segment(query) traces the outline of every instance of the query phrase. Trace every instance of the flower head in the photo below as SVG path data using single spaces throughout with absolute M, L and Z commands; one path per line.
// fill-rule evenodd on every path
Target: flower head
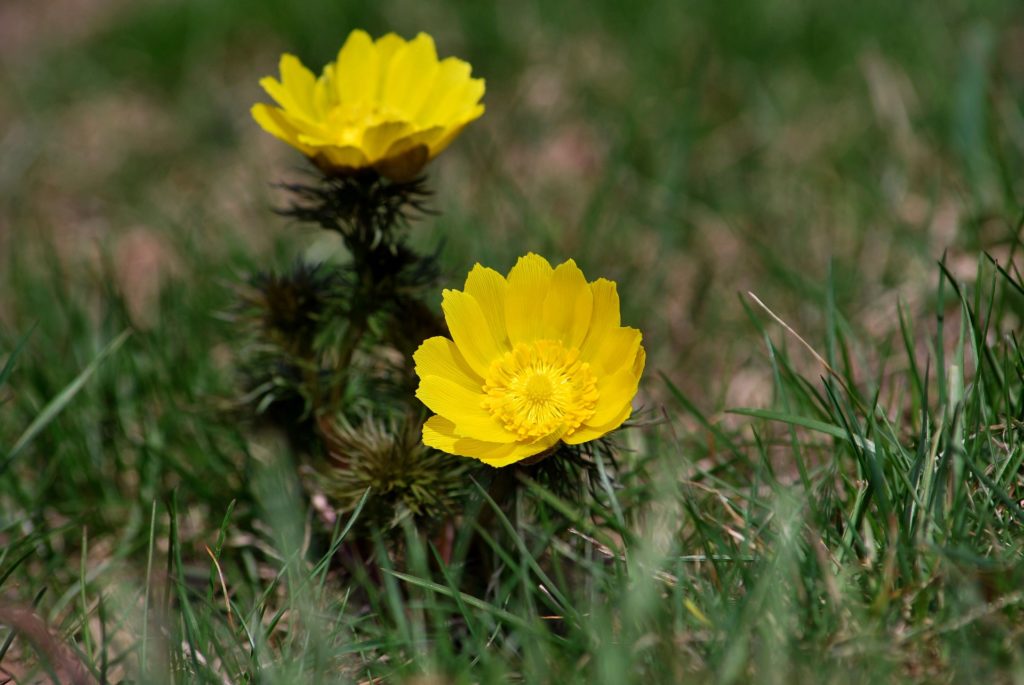
M 434 414 L 423 427 L 424 444 L 449 453 L 476 458 L 493 466 L 504 466 L 549 450 L 559 443 L 578 444 L 596 439 L 619 427 L 629 416 L 645 361 L 640 330 L 621 326 L 616 284 L 603 278 L 589 283 L 572 259 L 553 268 L 543 257 L 530 253 L 519 260 L 507 277 L 478 264 L 468 275 L 463 291 L 444 290 L 442 307 L 452 338 L 434 337 L 425 341 L 413 356 L 420 382 L 416 395 Z
M 319 429 L 328 456 L 314 471 L 317 486 L 323 490 L 338 513 L 348 515 L 354 512 L 370 488 L 371 492 L 359 519 L 360 529 L 368 525 L 386 530 L 397 527 L 405 518 L 412 517 L 422 524 L 438 523 L 453 513 L 466 488 L 468 473 L 465 461 L 430 451 L 419 440 L 419 421 L 408 419 L 381 420 L 369 417 L 354 424 L 341 417 L 319 419 Z
M 259 82 L 279 107 L 258 103 L 251 109 L 254 119 L 268 132 L 300 150 L 327 173 L 345 174 L 369 167 L 395 181 L 412 179 L 428 161 L 444 150 L 466 125 L 483 114 L 484 80 L 471 78 L 471 65 L 454 57 L 438 60 L 433 39 L 423 32 L 409 42 L 391 32 L 375 41 L 365 32 L 357 29 L 349 34 L 335 62 L 328 64 L 318 78 L 293 55 L 283 54 L 280 61 L 280 81 L 268 76 Z

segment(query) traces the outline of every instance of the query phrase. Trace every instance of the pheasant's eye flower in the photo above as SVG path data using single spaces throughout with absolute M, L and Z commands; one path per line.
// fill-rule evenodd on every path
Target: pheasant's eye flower
M 553 448 L 559 441 L 576 445 L 599 438 L 620 426 L 629 416 L 645 361 L 640 330 L 620 326 L 619 302 L 615 284 L 602 278 L 589 283 L 572 259 L 554 268 L 543 258 L 529 253 L 512 268 L 507 279 L 491 269 L 476 265 L 469 274 L 463 291 L 444 290 L 443 310 L 452 338 L 434 337 L 425 341 L 413 356 L 420 381 L 416 395 L 435 413 L 423 427 L 423 443 L 448 453 L 475 458 L 494 466 L 505 466 Z
M 334 62 L 327 65 L 319 79 L 294 56 L 285 53 L 280 60 L 280 81 L 268 76 L 259 82 L 280 107 L 260 103 L 252 106 L 252 116 L 265 130 L 303 152 L 327 173 L 344 174 L 371 167 L 386 177 L 400 181 L 413 178 L 428 161 L 444 150 L 466 125 L 483 114 L 484 80 L 471 78 L 471 65 L 453 57 L 438 61 L 433 39 L 423 32 L 409 42 L 392 33 L 373 41 L 367 33 L 358 29 L 350 34 Z

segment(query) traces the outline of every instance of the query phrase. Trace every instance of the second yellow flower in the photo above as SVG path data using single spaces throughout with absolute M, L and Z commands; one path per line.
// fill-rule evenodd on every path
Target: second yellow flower
M 396 181 L 409 180 L 421 171 L 425 164 L 447 147 L 466 125 L 483 114 L 484 80 L 471 78 L 471 65 L 454 57 L 438 60 L 433 39 L 423 32 L 409 42 L 392 33 L 374 41 L 365 31 L 357 30 L 350 33 L 335 62 L 327 65 L 319 79 L 293 55 L 285 54 L 280 59 L 280 80 L 268 76 L 259 82 L 278 105 L 254 104 L 251 115 L 265 130 L 303 152 L 326 173 L 345 174 L 368 168 Z

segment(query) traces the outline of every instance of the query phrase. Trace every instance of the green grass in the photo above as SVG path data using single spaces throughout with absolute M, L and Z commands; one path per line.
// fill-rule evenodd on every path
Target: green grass
M 111 6 L 76 30 L 41 31 L 17 53 L 0 49 L 0 484 L 0 665 L 25 682 L 67 681 L 70 664 L 81 663 L 98 682 L 181 683 L 450 682 L 1022 682 L 1024 379 L 1021 199 L 1024 195 L 1024 12 L 1012 1 L 928 3 L 694 2 L 444 3 L 307 3 L 176 0 Z M 488 81 L 487 114 L 429 169 L 439 215 L 417 224 L 412 240 L 426 250 L 441 244 L 448 285 L 456 285 L 476 260 L 503 270 L 528 249 L 579 261 L 586 274 L 618 280 L 626 322 L 642 328 L 650 355 L 639 425 L 620 434 L 620 467 L 595 478 L 590 497 L 573 501 L 521 473 L 510 501 L 481 483 L 444 563 L 436 539 L 406 526 L 400 546 L 367 532 L 358 515 L 327 524 L 311 505 L 299 467 L 310 458 L 238 417 L 237 334 L 223 315 L 234 303 L 233 284 L 252 270 L 338 254 L 338 244 L 272 216 L 273 181 L 295 178 L 300 161 L 255 129 L 246 112 L 282 49 L 322 63 L 353 25 L 435 34 L 442 53 L 465 56 Z M 30 606 L 52 629 L 40 642 L 10 612 Z M 361 568 L 358 555 L 377 552 L 381 565 Z

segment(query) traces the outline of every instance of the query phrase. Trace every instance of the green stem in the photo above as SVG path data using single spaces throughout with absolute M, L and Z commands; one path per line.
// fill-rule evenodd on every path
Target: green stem
M 359 296 L 356 300 L 356 305 L 350 315 L 349 324 L 341 342 L 338 359 L 337 367 L 342 373 L 341 378 L 332 386 L 329 408 L 333 413 L 337 411 L 351 380 L 351 366 L 354 355 L 368 328 L 369 318 L 376 308 L 373 295 L 377 278 L 369 266 L 368 255 L 371 251 L 365 243 L 349 244 L 350 252 L 358 266 L 358 282 L 356 289 Z M 372 234 L 368 239 L 372 240 Z
M 367 328 L 368 316 L 365 312 L 353 319 L 352 319 L 343 339 L 339 357 L 338 368 L 342 370 L 342 376 L 339 382 L 335 383 L 332 392 L 330 407 L 333 411 L 337 411 L 341 400 L 344 396 L 351 379 L 351 365 L 354 354 Z

